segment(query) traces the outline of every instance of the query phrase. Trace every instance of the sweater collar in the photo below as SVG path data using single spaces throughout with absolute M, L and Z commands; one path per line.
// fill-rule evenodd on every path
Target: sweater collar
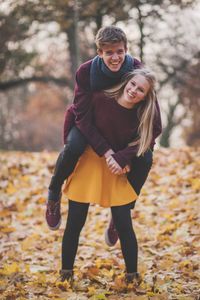
M 103 59 L 98 56 L 95 57 L 92 61 L 90 73 L 90 79 L 91 89 L 94 90 L 98 90 L 105 89 L 114 85 L 118 84 L 121 80 L 123 76 L 124 75 L 128 72 L 132 71 L 133 69 L 134 60 L 130 55 L 126 54 L 125 59 L 119 71 L 115 72 L 112 72 L 105 64 L 103 60 Z
M 120 78 L 126 73 L 132 70 L 133 68 L 133 59 L 130 55 L 126 54 L 124 61 L 119 71 L 115 72 L 113 72 L 107 67 L 102 58 L 100 58 L 101 62 L 101 71 L 107 76 L 111 78 Z

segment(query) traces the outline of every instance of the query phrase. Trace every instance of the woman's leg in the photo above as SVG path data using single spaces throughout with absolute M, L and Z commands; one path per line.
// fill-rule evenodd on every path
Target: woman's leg
M 153 152 L 149 149 L 145 154 L 139 157 L 134 157 L 131 163 L 131 170 L 127 175 L 127 177 L 131 185 L 139 197 L 139 195 L 141 190 L 147 178 L 152 166 L 153 160 Z M 113 225 L 112 219 L 105 233 L 106 241 L 106 243 L 110 246 L 114 246 L 118 240 L 118 236 Z
M 138 254 L 138 246 L 136 236 L 132 226 L 131 211 L 129 205 L 121 205 L 123 206 L 119 206 L 111 207 L 112 215 L 114 223 L 118 233 L 121 245 L 122 252 L 125 262 L 126 268 L 126 272 L 129 273 L 133 273 L 137 272 Z
M 77 252 L 80 233 L 85 223 L 88 211 L 89 206 L 90 205 L 86 203 L 74 202 L 76 201 L 69 200 L 69 206 L 67 222 L 62 242 L 62 269 L 65 270 L 72 270 L 73 268 L 76 255 Z

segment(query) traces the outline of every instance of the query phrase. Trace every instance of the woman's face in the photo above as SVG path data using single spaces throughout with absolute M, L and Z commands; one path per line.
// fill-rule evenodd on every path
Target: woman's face
M 122 95 L 119 100 L 119 103 L 125 107 L 130 108 L 131 108 L 136 104 L 140 102 L 144 99 L 148 92 L 150 87 L 150 85 L 149 83 L 143 75 L 138 75 L 140 74 L 136 75 L 129 80 L 125 87 Z

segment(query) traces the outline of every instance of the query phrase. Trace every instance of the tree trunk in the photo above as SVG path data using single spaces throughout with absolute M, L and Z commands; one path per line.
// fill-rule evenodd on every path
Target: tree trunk
M 163 130 L 160 141 L 160 146 L 168 148 L 170 145 L 170 137 L 174 128 L 175 128 L 178 122 L 175 120 L 176 108 L 180 101 L 180 99 L 178 99 L 175 104 L 171 104 L 169 107 L 169 111 L 167 117 L 167 124 L 165 128 Z
M 103 17 L 102 14 L 98 13 L 100 14 L 97 14 L 96 19 L 95 17 L 97 28 L 97 32 L 102 26 Z
M 140 58 L 141 62 L 143 62 L 144 56 L 144 46 L 145 44 L 144 39 L 145 35 L 144 37 L 144 30 L 143 32 L 144 26 L 144 22 L 141 10 L 139 5 L 137 6 L 138 16 L 138 23 L 140 34 L 139 49 L 140 47 Z
M 78 4 L 78 0 L 75 0 L 75 2 L 73 10 L 73 21 L 72 25 L 68 28 L 66 29 L 66 33 L 68 37 L 69 49 L 70 56 L 71 62 L 71 68 L 72 80 L 73 78 L 74 80 L 76 71 L 81 62 L 80 52 L 79 47 L 80 47 L 79 42 L 79 38 L 78 25 L 79 19 Z

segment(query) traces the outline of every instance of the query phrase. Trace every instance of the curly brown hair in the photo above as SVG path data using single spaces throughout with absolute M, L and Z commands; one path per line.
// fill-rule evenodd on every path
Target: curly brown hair
M 122 42 L 124 43 L 125 49 L 127 49 L 127 39 L 126 35 L 122 29 L 116 26 L 112 25 L 110 26 L 106 26 L 101 28 L 97 33 L 95 38 L 95 42 L 97 47 L 97 50 L 99 50 L 105 45 L 117 43 Z

